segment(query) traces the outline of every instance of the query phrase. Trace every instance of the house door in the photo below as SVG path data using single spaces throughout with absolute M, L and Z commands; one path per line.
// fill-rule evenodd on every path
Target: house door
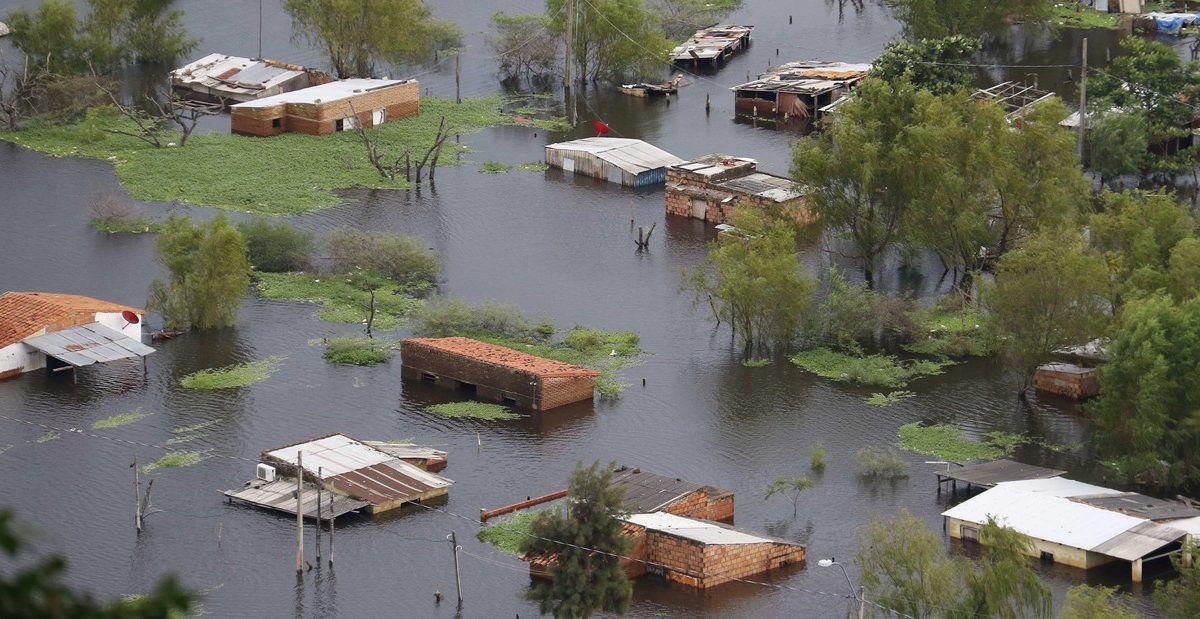
M 382 109 L 373 110 L 372 115 L 372 126 L 376 126 L 380 125 L 384 123 L 386 119 L 386 108 L 380 108 Z
M 703 220 L 706 219 L 707 201 L 697 198 L 692 198 L 690 202 L 690 213 L 691 217 Z
M 339 131 L 353 130 L 358 126 L 357 117 L 352 115 L 345 118 L 341 120 Z

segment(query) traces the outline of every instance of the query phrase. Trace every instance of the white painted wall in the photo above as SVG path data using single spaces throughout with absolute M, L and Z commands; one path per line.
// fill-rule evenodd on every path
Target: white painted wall
M 96 313 L 94 322 L 98 322 L 104 326 L 111 328 L 120 332 L 128 337 L 140 342 L 142 341 L 142 322 L 135 324 L 126 324 L 126 322 L 120 313 Z
M 16 342 L 0 349 L 0 373 L 14 369 L 20 369 L 25 372 L 46 368 L 46 355 L 20 342 Z M 96 313 L 93 321 L 120 332 L 126 336 L 141 342 L 143 330 L 141 322 L 137 324 L 127 324 L 121 313 Z M 32 335 L 41 335 L 47 332 L 45 328 Z

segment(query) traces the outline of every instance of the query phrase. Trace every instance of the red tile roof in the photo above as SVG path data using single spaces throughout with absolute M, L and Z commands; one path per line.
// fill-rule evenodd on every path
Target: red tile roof
M 145 310 L 79 295 L 39 292 L 7 292 L 0 296 L 0 348 L 25 339 L 52 324 L 67 318 L 78 317 L 92 323 L 94 313 L 114 313 L 129 310 L 142 315 Z
M 404 340 L 403 343 L 420 345 L 517 370 L 531 373 L 543 378 L 552 377 L 595 377 L 601 375 L 598 371 L 532 355 L 527 353 L 465 337 L 447 337 L 445 338 L 412 338 Z

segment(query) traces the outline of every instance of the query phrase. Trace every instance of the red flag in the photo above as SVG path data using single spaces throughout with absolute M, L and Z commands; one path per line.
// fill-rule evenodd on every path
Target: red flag
M 598 136 L 603 136 L 609 134 L 609 128 L 607 124 L 599 120 L 595 120 L 592 124 L 597 133 Z

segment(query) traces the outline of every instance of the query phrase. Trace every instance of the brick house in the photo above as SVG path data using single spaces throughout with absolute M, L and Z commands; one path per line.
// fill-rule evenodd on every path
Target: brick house
M 713 486 L 701 484 L 674 477 L 663 476 L 640 469 L 622 466 L 615 470 L 611 485 L 623 491 L 623 508 L 630 513 L 651 513 L 660 511 L 674 515 L 711 520 L 732 524 L 734 520 L 735 505 L 733 492 Z
M 452 388 L 478 399 L 491 401 L 536 411 L 545 411 L 579 401 L 592 399 L 598 371 L 532 355 L 505 347 L 463 337 L 412 338 L 401 341 L 402 378 L 420 380 Z
M 231 106 L 231 132 L 243 135 L 266 137 L 288 132 L 322 135 L 353 129 L 358 126 L 373 127 L 389 121 L 419 115 L 419 83 L 414 80 L 347 79 L 305 88 Z
M 807 207 L 803 190 L 790 179 L 758 171 L 756 160 L 719 154 L 711 154 L 691 161 L 669 166 L 666 172 L 665 205 L 668 214 L 701 219 L 713 224 L 726 224 L 734 208 L 745 205 L 761 208 L 775 207 L 802 224 L 810 223 L 815 217 Z

